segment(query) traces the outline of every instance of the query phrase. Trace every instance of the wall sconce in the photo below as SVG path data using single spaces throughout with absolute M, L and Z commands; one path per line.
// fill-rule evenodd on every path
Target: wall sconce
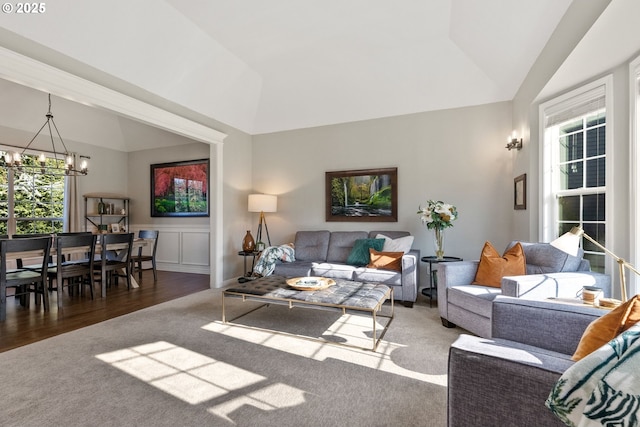
M 519 150 L 522 149 L 523 143 L 523 142 L 522 138 L 518 139 L 517 136 L 516 132 L 514 131 L 512 135 L 508 136 L 507 141 L 508 139 L 508 142 L 506 146 L 505 146 L 509 151 L 513 149 Z

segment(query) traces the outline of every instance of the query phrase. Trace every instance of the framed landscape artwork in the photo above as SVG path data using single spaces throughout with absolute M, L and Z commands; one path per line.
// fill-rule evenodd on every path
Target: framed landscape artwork
M 209 181 L 209 159 L 187 161 L 157 164 L 151 164 L 151 217 L 198 217 L 209 216 L 209 197 L 208 193 Z
M 397 222 L 397 168 L 384 168 L 380 169 L 350 170 L 344 171 L 326 172 L 326 221 L 381 222 Z

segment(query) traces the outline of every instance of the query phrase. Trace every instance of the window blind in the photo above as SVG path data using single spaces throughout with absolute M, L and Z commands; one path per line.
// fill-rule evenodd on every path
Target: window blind
M 570 120 L 605 108 L 605 86 L 600 86 L 589 91 L 572 98 L 563 101 L 555 105 L 549 107 L 545 109 L 545 128 L 552 127 Z

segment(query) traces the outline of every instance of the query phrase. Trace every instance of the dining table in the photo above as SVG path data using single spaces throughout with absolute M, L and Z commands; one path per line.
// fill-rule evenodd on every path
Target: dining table
M 31 259 L 37 259 L 39 256 L 41 261 L 42 252 L 38 253 L 39 252 L 13 252 L 8 254 L 7 259 L 10 260 L 22 259 L 26 264 Z M 89 247 L 73 247 L 65 248 L 63 254 L 66 256 L 78 254 L 84 254 L 89 252 Z M 140 248 L 145 247 L 149 245 L 149 241 L 141 238 L 137 238 L 133 240 L 132 249 L 132 253 Z M 117 253 L 128 246 L 124 243 L 114 243 L 107 246 L 107 250 Z M 130 271 L 131 287 L 134 288 L 139 288 L 139 285 L 134 276 Z M 101 283 L 101 296 L 106 298 L 106 283 Z M 50 252 L 50 257 L 54 257 L 58 254 L 54 245 L 52 245 Z M 100 243 L 97 242 L 95 252 L 97 254 L 101 253 L 102 248 Z M 125 271 L 121 271 L 122 275 L 126 273 Z

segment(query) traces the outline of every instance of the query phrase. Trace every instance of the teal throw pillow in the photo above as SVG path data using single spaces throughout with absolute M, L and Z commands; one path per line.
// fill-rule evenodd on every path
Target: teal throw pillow
M 370 254 L 369 249 L 371 248 L 381 252 L 384 245 L 385 239 L 357 239 L 347 259 L 346 263 L 350 265 L 359 266 L 369 265 L 370 259 Z

